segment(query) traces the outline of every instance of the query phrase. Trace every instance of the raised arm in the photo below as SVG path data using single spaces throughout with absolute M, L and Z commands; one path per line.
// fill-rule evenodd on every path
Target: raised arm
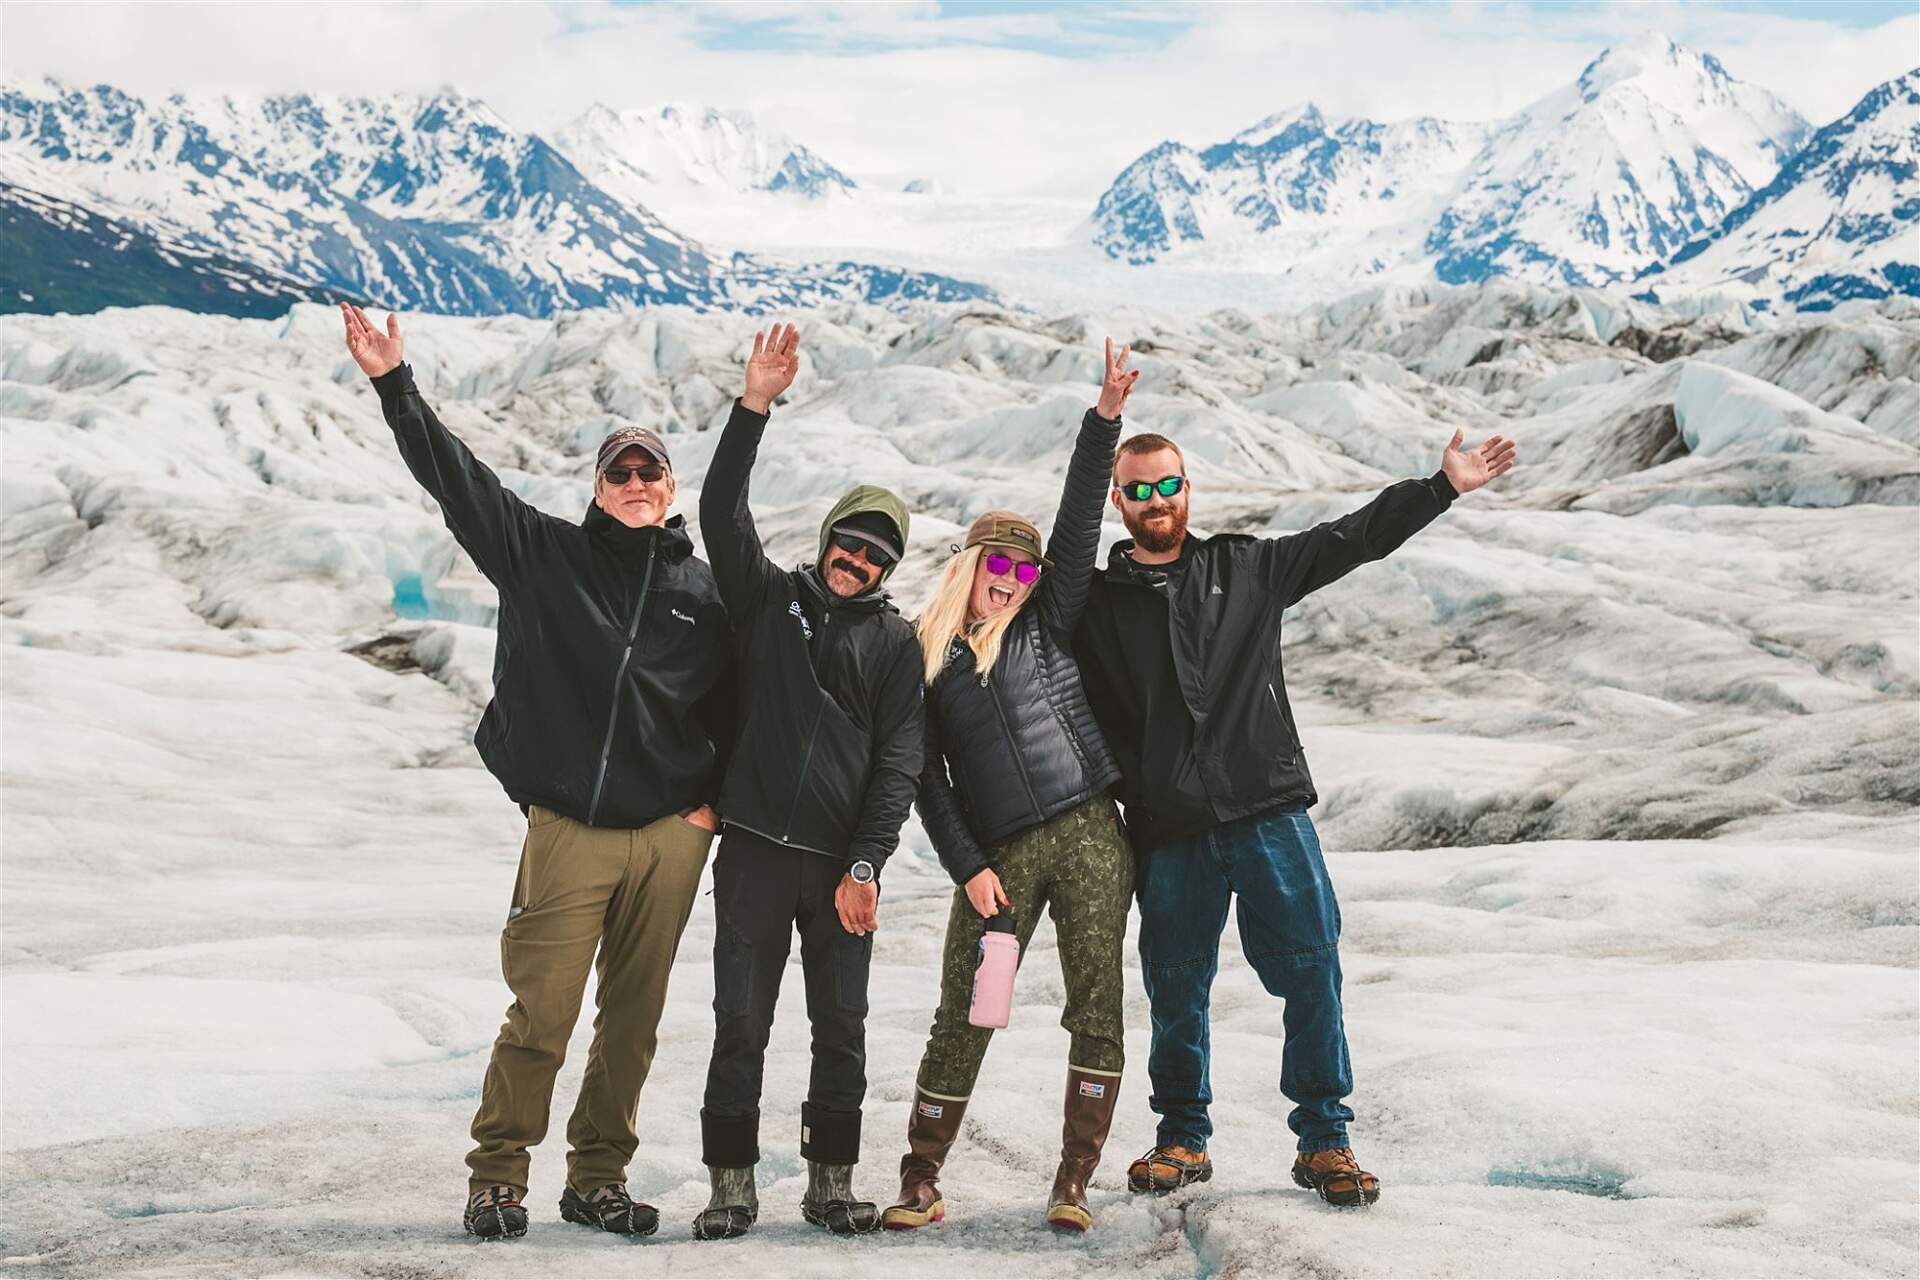
M 385 333 L 377 330 L 361 308 L 342 303 L 348 350 L 377 392 L 384 416 L 409 471 L 440 507 L 445 524 L 484 575 L 497 584 L 512 577 L 525 559 L 525 551 L 540 521 L 546 518 L 504 487 L 497 476 L 439 421 L 417 390 L 410 366 L 402 362 L 403 344 L 397 315 L 388 314 Z
M 770 332 L 757 332 L 746 370 L 745 391 L 737 400 L 712 457 L 701 491 L 700 514 L 702 541 L 724 603 L 736 619 L 745 619 L 758 605 L 779 568 L 766 556 L 749 508 L 749 483 L 759 444 L 770 415 L 772 401 L 790 385 L 799 367 L 797 329 L 776 324 Z
M 1131 347 L 1123 347 L 1116 359 L 1110 337 L 1106 342 L 1104 382 L 1097 404 L 1084 415 L 1068 468 L 1057 513 L 1048 539 L 1047 556 L 1053 563 L 1040 603 L 1043 622 L 1065 641 L 1069 638 L 1084 608 L 1098 550 L 1101 520 L 1111 482 L 1114 451 L 1120 434 L 1122 411 L 1140 371 L 1125 368 Z
M 1496 434 L 1472 451 L 1460 450 L 1463 433 L 1457 430 L 1444 456 L 1441 469 L 1428 478 L 1396 482 L 1357 511 L 1301 532 L 1260 543 L 1266 579 L 1288 606 L 1364 564 L 1385 558 L 1449 507 L 1454 499 L 1508 472 L 1516 462 L 1515 443 Z

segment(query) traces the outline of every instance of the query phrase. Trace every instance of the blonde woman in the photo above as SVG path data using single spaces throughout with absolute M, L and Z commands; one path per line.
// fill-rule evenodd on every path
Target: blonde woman
M 1082 1232 L 1092 1226 L 1085 1193 L 1111 1123 L 1123 1065 L 1122 948 L 1132 892 L 1133 858 L 1107 790 L 1120 776 L 1086 699 L 1070 644 L 1090 586 L 1123 406 L 1138 376 L 1108 340 L 1102 395 L 1082 423 L 1046 555 L 1034 524 L 1013 512 L 989 511 L 974 522 L 916 627 L 925 660 L 927 751 L 917 804 L 942 863 L 957 885 L 946 936 L 939 1005 L 919 1069 L 899 1201 L 883 1214 L 888 1228 L 913 1229 L 945 1218 L 937 1177 L 960 1126 L 991 1032 L 967 1021 L 976 959 L 987 920 L 1009 909 L 1023 950 L 1043 909 L 1054 919 L 1066 990 L 1062 1023 L 1071 1033 L 1062 1157 L 1049 1197 L 1048 1222 Z

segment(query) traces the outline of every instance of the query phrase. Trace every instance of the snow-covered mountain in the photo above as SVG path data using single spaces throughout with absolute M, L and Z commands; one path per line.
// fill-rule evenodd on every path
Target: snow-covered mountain
M 631 203 L 657 207 L 700 197 L 723 198 L 753 191 L 815 200 L 855 191 L 855 182 L 805 146 L 776 131 L 762 128 L 751 114 L 671 102 L 654 108 L 616 112 L 598 103 L 555 133 L 555 144 L 594 184 Z
M 1101 197 L 1093 216 L 1095 241 L 1112 257 L 1143 264 L 1189 246 L 1284 259 L 1350 257 L 1353 275 L 1372 275 L 1416 244 L 1435 201 L 1447 195 L 1459 170 L 1483 143 L 1488 129 L 1424 118 L 1388 125 L 1361 119 L 1329 119 L 1310 102 L 1268 118 L 1223 143 L 1200 150 L 1167 141 L 1132 163 Z M 1394 244 L 1394 228 L 1404 228 Z
M 1847 115 L 1817 131 L 1769 183 L 1704 236 L 1685 247 L 1647 276 L 1648 287 L 1659 297 L 1713 291 L 1758 298 L 1777 298 L 1801 310 L 1823 310 L 1847 299 L 1920 294 L 1920 69 L 1873 88 Z
M 1586 68 L 1577 82 L 1535 103 L 1499 126 L 1470 167 L 1460 191 L 1439 213 L 1425 244 L 1438 279 L 1463 284 L 1498 275 L 1598 286 L 1631 278 L 1713 226 L 1771 179 L 1807 132 L 1806 122 L 1771 93 L 1733 79 L 1716 59 L 1652 35 L 1608 50 Z
M 89 313 L 108 306 L 162 305 L 241 316 L 280 316 L 295 301 L 327 299 L 331 293 L 147 231 L 128 223 L 93 213 L 71 202 L 0 182 L 0 311 Z
M 1630 278 L 1709 229 L 1769 181 L 1806 133 L 1806 122 L 1772 94 L 1734 79 L 1716 59 L 1650 35 L 1606 50 L 1571 84 L 1492 126 L 1422 119 L 1387 125 L 1360 119 L 1328 120 L 1312 105 L 1276 116 L 1224 143 L 1200 151 L 1166 142 L 1130 166 L 1101 199 L 1092 218 L 1092 239 L 1111 257 L 1144 264 L 1177 252 L 1273 258 L 1302 273 L 1467 283 L 1499 276 L 1578 285 L 1607 284 Z
M 0 94 L 0 146 L 15 180 L 295 277 L 447 314 L 528 313 L 623 303 L 709 300 L 716 290 L 702 248 L 593 187 L 544 140 L 515 131 L 482 103 L 453 92 L 380 98 L 175 96 L 148 102 L 103 85 L 83 92 L 50 82 L 39 95 L 12 89 Z
M 448 89 L 432 96 L 395 95 L 384 98 L 175 96 L 149 102 L 104 85 L 79 91 L 49 80 L 36 89 L 0 89 L 0 150 L 9 182 L 290 279 L 402 306 L 448 314 L 549 314 L 553 311 L 680 302 L 698 306 L 742 305 L 735 288 L 742 271 L 753 278 L 745 296 L 770 306 L 826 297 L 865 298 L 859 279 L 812 267 L 785 289 L 771 265 L 714 260 L 699 243 L 668 228 L 649 208 L 598 188 L 546 140 L 514 129 L 483 103 Z M 942 277 L 926 277 L 917 291 L 952 298 L 980 297 L 986 290 Z

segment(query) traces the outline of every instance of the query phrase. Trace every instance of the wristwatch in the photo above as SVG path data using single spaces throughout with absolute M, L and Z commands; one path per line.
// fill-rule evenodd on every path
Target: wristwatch
M 854 882 L 862 885 L 872 883 L 876 877 L 876 870 L 873 864 L 869 861 L 863 859 L 852 862 L 848 873 Z

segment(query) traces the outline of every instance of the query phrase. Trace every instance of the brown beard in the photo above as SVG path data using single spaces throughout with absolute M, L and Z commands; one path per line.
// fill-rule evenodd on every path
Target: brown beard
M 1123 511 L 1123 522 L 1139 548 L 1151 553 L 1160 554 L 1178 549 L 1187 534 L 1187 513 L 1184 508 L 1176 507 L 1165 513 L 1172 518 L 1169 526 L 1150 526 L 1144 516 L 1137 518 L 1129 511 Z

